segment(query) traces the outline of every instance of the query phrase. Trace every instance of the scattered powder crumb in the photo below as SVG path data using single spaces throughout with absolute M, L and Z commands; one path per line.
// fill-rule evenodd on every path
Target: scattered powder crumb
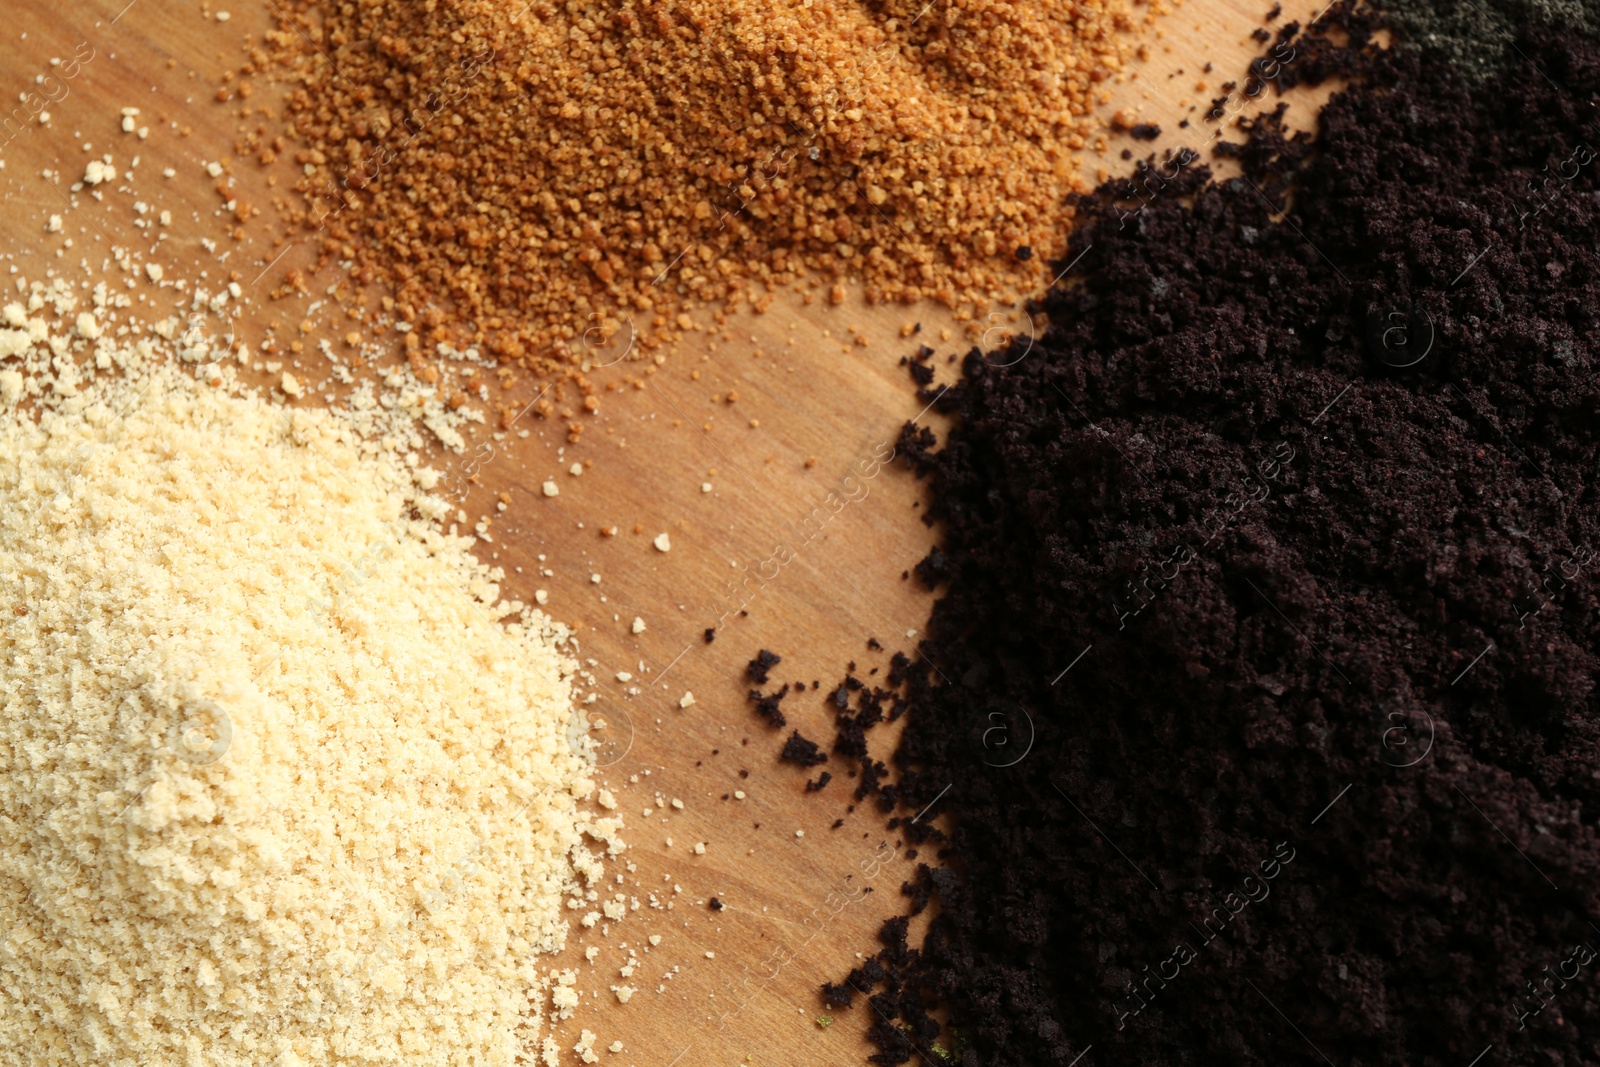
M 559 495 L 559 487 L 553 480 L 546 480 L 542 485 L 542 492 L 545 497 L 554 497 Z
M 664 553 L 670 551 L 671 547 L 670 539 L 667 533 L 663 532 L 656 537 L 653 542 L 655 548 L 659 551 Z
M 575 986 L 577 975 L 575 970 L 569 969 L 552 973 L 551 978 L 554 983 L 551 994 L 555 1017 L 560 1020 L 570 1019 L 579 1002 L 579 997 Z
M 631 626 L 631 633 L 638 634 L 645 632 L 647 628 L 645 622 L 642 618 L 636 616 L 633 620 Z
M 86 166 L 83 181 L 89 185 L 95 185 L 114 179 L 116 175 L 115 169 L 109 161 L 91 160 Z
M 692 706 L 696 703 L 694 695 L 691 691 L 686 691 L 679 701 L 678 706 L 682 709 L 686 709 Z

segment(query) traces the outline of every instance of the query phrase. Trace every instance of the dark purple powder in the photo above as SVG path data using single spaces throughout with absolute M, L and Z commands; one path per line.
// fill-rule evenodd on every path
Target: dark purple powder
M 1200 164 L 1179 168 L 1142 201 L 1115 201 L 1121 181 L 1080 203 L 1072 272 L 1043 300 L 1050 330 L 989 358 L 975 351 L 939 405 L 957 419 L 944 444 L 908 426 L 900 450 L 928 481 L 941 544 L 916 571 L 944 588 L 916 657 L 899 659 L 884 690 L 851 677 L 829 695 L 846 762 L 869 769 L 868 732 L 893 709 L 906 715 L 895 786 L 862 783 L 897 812 L 891 825 L 930 860 L 904 889 L 913 911 L 934 911 L 925 945 L 911 949 L 904 915 L 884 925 L 882 951 L 825 992 L 831 1002 L 864 1004 L 880 1063 L 1140 1065 L 1311 1064 L 1470 1067 L 1600 1063 L 1600 700 L 1600 507 L 1594 480 L 1600 453 L 1600 203 L 1595 123 L 1600 47 L 1582 35 L 1530 27 L 1515 42 L 1527 64 L 1473 91 L 1434 53 L 1367 48 L 1372 19 L 1342 7 L 1325 15 L 1283 77 L 1353 79 L 1324 109 L 1314 143 L 1264 119 L 1237 154 L 1246 177 L 1210 185 Z

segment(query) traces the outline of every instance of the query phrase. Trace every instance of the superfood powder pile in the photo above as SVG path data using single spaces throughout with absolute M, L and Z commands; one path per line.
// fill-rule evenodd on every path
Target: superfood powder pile
M 642 334 L 676 326 L 678 310 L 692 304 L 729 305 L 796 281 L 860 278 L 871 300 L 934 299 L 970 307 L 1031 290 L 1048 278 L 1044 261 L 1016 251 L 1059 239 L 1074 178 L 1070 158 L 1099 128 L 1090 112 L 1121 62 L 1132 20 L 1122 0 L 862 5 L 842 0 L 679 0 L 655 5 L 522 3 L 336 4 L 287 0 L 270 42 L 277 69 L 289 76 L 288 139 L 253 133 L 240 150 L 268 162 L 287 151 L 304 168 L 302 221 L 320 234 L 325 255 L 355 262 L 358 279 L 383 283 L 403 317 L 432 327 L 439 340 L 482 345 L 502 357 L 546 358 L 590 329 L 604 333 L 628 318 Z
M 1324 17 L 1349 49 L 1299 34 L 1296 68 L 1308 81 L 1339 73 L 1356 85 L 1327 103 L 1313 140 L 1263 119 L 1237 153 L 1245 176 L 1214 185 L 1193 167 L 1136 210 L 1113 201 L 1121 181 L 1080 202 L 1077 234 L 1092 251 L 1042 303 L 1052 325 L 1040 338 L 965 359 L 962 378 L 938 403 L 958 420 L 945 441 L 908 426 L 900 445 L 929 483 L 941 544 L 916 570 L 944 589 L 915 658 L 898 657 L 888 693 L 859 678 L 837 690 L 841 752 L 862 759 L 862 724 L 903 715 L 897 784 L 878 791 L 897 829 L 929 862 L 905 890 L 932 923 L 923 948 L 908 948 L 906 917 L 884 926 L 882 952 L 824 991 L 835 1005 L 862 1000 L 880 1063 L 1111 1064 L 1571 1065 L 1600 1060 L 1600 834 L 1600 592 L 1600 511 L 1594 466 L 1600 450 L 1600 203 L 1595 122 L 1600 50 L 1593 38 L 1525 26 L 1515 44 L 1534 62 L 1475 92 L 1437 54 L 1364 48 L 1374 23 L 1342 6 Z
M 1380 6 L 1395 30 L 1400 46 L 1437 50 L 1452 62 L 1463 79 L 1472 84 L 1519 69 L 1527 71 L 1527 59 L 1506 47 L 1506 42 L 1523 26 L 1557 27 L 1591 36 L 1600 34 L 1600 3 L 1595 0 L 1385 0 Z
M 350 431 L 325 412 L 284 410 L 221 381 L 207 385 L 160 365 L 139 376 L 59 388 L 43 411 L 0 414 L 0 1034 L 0 1064 L 91 1063 L 109 1065 L 511 1064 L 535 1035 L 542 1001 L 534 961 L 564 942 L 564 900 L 601 874 L 583 834 L 609 840 L 615 825 L 583 815 L 590 762 L 572 722 L 564 628 L 499 596 L 498 577 L 425 518 L 443 507 L 411 489 L 411 471 L 382 455 L 362 455 Z

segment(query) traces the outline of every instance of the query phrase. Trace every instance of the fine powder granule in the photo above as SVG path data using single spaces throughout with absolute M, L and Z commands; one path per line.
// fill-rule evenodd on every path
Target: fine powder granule
M 292 411 L 158 369 L 142 380 L 96 384 L 33 418 L 14 410 L 0 417 L 0 1035 L 0 1064 L 509 1064 L 532 1045 L 542 1006 L 534 959 L 564 943 L 563 900 L 602 873 L 584 835 L 613 843 L 617 823 L 584 815 L 591 764 L 572 719 L 565 629 L 516 603 L 499 602 L 498 576 L 424 518 L 439 505 L 411 489 L 410 472 L 384 454 L 361 456 L 352 433 L 324 412 Z

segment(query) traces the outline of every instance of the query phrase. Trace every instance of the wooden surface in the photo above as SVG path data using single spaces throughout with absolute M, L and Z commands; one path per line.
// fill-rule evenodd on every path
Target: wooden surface
M 561 425 L 530 416 L 483 461 L 480 436 L 468 443 L 481 484 L 462 505 L 473 518 L 494 511 L 489 491 L 512 494 L 483 552 L 512 572 L 507 593 L 525 599 L 546 588 L 550 613 L 576 627 L 602 696 L 590 709 L 605 720 L 603 784 L 616 792 L 627 824 L 622 890 L 643 904 L 622 922 L 578 933 L 559 963 L 579 968 L 583 1005 L 557 1032 L 568 1049 L 582 1026 L 595 1032 L 602 1062 L 657 1067 L 679 1064 L 850 1064 L 863 1062 L 871 1007 L 862 1000 L 823 1029 L 818 983 L 843 977 L 895 909 L 910 862 L 874 808 L 845 814 L 852 783 L 835 757 L 833 785 L 806 796 L 806 774 L 775 759 L 785 736 L 758 721 L 744 700 L 743 664 L 763 646 L 784 656 L 773 682 L 820 681 L 822 688 L 785 702 L 792 725 L 822 743 L 832 738 L 822 701 L 851 659 L 870 672 L 923 625 L 931 599 L 900 578 L 930 547 L 934 534 L 917 521 L 918 489 L 899 463 L 865 476 L 919 406 L 900 358 L 920 342 L 936 347 L 940 381 L 954 378 L 948 359 L 970 343 L 940 309 L 807 306 L 782 298 L 769 313 L 676 345 L 649 377 L 633 358 L 596 373 L 601 382 L 641 376 L 646 388 L 608 393 L 575 447 Z M 266 29 L 271 4 L 240 0 L 220 22 L 204 6 L 151 0 L 25 4 L 7 3 L 0 87 L 12 100 L 86 43 L 95 50 L 49 107 L 52 119 L 0 148 L 5 249 L 22 278 L 55 268 L 76 279 L 85 258 L 98 267 L 114 246 L 152 250 L 173 275 L 217 286 L 236 274 L 244 290 L 237 336 L 255 345 L 269 322 L 288 332 L 301 321 L 304 303 L 268 301 L 267 290 L 310 257 L 274 243 L 281 231 L 270 209 L 244 224 L 241 240 L 203 164 L 233 157 L 239 105 L 214 102 L 218 72 L 241 63 L 247 37 Z M 1165 132 L 1154 145 L 1114 135 L 1107 158 L 1086 164 L 1125 172 L 1120 155 L 1205 139 L 1176 125 L 1186 115 L 1197 122 L 1224 80 L 1241 81 L 1269 0 L 1197 0 L 1161 18 L 1139 77 L 1119 84 L 1105 114 L 1127 107 Z M 95 197 L 68 189 L 103 152 L 136 175 Z M 174 215 L 162 244 L 134 225 L 136 200 Z M 270 172 L 236 166 L 239 198 L 266 205 Z M 123 107 L 139 107 L 147 141 L 119 130 Z M 961 804 L 959 780 L 925 817 L 941 819 Z M 759 568 L 742 616 L 729 584 Z M 308 340 L 347 328 L 324 307 Z M 318 299 L 340 278 L 332 269 L 310 281 Z M 628 945 L 642 960 L 631 978 L 619 976 Z M 468 456 L 432 459 L 459 478 Z M 538 383 L 521 381 L 509 399 L 526 403 Z M 892 751 L 892 730 L 872 738 L 880 758 Z M 625 1006 L 609 990 L 622 983 L 639 990 Z M 64 215 L 64 233 L 44 232 L 50 214 Z M 915 340 L 901 339 L 903 324 L 924 324 Z M 1311 106 L 1299 101 L 1290 114 L 1305 123 Z M 300 368 L 315 381 L 318 363 L 307 355 Z M 1280 21 L 1315 10 L 1288 4 Z M 560 485 L 559 497 L 540 493 L 546 478 Z M 700 635 L 722 619 L 714 645 Z M 651 546 L 665 531 L 671 551 Z

